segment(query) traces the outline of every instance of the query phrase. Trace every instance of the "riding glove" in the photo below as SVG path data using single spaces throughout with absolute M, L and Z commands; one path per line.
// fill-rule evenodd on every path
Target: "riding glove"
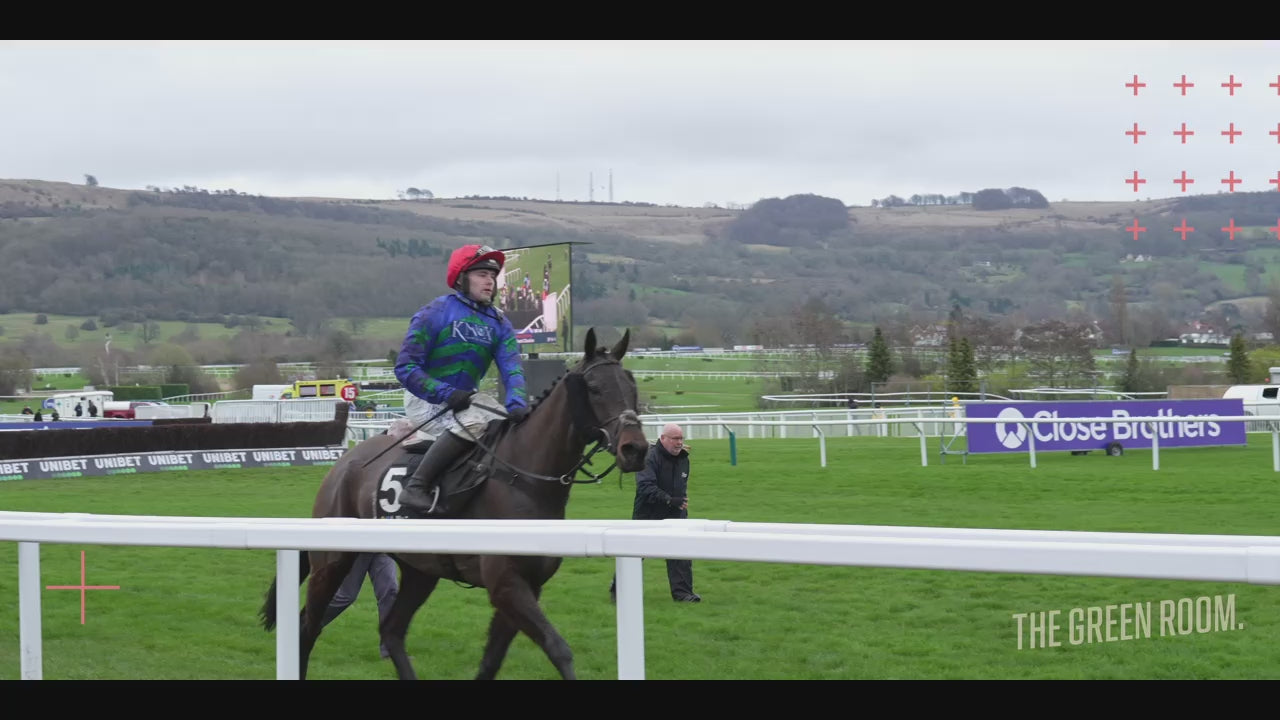
M 468 408 L 471 404 L 471 393 L 461 390 L 454 390 L 450 395 L 446 402 L 447 407 L 455 412 L 459 412 Z
M 525 420 L 529 413 L 529 409 L 526 407 L 516 407 L 507 413 L 512 422 L 517 424 Z

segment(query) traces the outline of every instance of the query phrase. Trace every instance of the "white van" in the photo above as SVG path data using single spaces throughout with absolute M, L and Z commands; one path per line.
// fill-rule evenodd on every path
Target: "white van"
M 98 408 L 98 419 L 104 417 L 105 407 L 114 397 L 112 391 L 83 390 L 76 392 L 65 392 L 46 397 L 42 403 L 45 419 L 49 418 L 50 410 L 57 410 L 61 420 L 90 419 L 88 403 L 91 399 Z M 79 418 L 75 417 L 74 409 L 77 404 L 81 404 L 83 415 Z
M 287 399 L 294 387 L 292 384 L 259 384 L 252 387 L 252 400 L 274 400 Z
M 1249 415 L 1280 415 L 1280 384 L 1261 384 L 1259 385 L 1240 385 L 1232 386 L 1225 391 L 1222 397 L 1226 399 L 1242 399 L 1244 412 Z M 1280 380 L 1280 374 L 1273 372 L 1271 378 Z M 1272 370 L 1280 370 L 1279 367 Z

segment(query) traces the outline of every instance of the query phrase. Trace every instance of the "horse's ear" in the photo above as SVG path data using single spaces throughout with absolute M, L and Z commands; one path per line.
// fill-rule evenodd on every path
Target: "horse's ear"
M 610 353 L 615 360 L 621 361 L 626 352 L 629 341 L 629 335 L 630 331 L 628 327 L 623 336 L 619 341 L 612 349 Z
M 584 361 L 590 361 L 596 352 L 596 336 L 594 330 L 594 326 L 587 331 L 585 342 L 585 352 Z

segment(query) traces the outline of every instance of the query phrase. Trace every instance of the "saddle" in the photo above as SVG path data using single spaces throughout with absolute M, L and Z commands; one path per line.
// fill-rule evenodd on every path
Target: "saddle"
M 449 510 L 444 514 L 433 514 L 432 518 L 455 517 L 461 513 L 496 469 L 493 457 L 477 443 L 472 449 L 450 465 L 436 481 L 441 493 L 440 501 Z M 381 519 L 419 519 L 427 517 L 399 504 L 399 496 L 404 483 L 413 473 L 434 441 L 429 439 L 403 447 L 400 454 L 383 472 L 373 494 L 374 517 Z M 495 448 L 509 426 L 503 418 L 490 421 L 481 439 L 482 444 Z

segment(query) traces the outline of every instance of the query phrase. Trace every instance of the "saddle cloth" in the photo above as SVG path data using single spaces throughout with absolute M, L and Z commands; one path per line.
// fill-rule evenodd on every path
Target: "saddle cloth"
M 451 517 L 460 512 L 494 471 L 493 458 L 477 444 L 472 450 L 466 453 L 448 467 L 442 477 L 435 479 L 441 490 L 440 502 L 448 509 L 445 514 L 434 514 L 429 517 Z M 381 519 L 418 519 L 424 516 L 400 504 L 399 499 L 404 485 L 421 462 L 433 441 L 428 440 L 405 447 L 398 453 L 398 457 L 385 469 L 374 489 L 372 500 L 375 517 Z M 502 434 L 505 421 L 500 419 L 491 422 L 481 440 L 486 446 L 495 447 Z

